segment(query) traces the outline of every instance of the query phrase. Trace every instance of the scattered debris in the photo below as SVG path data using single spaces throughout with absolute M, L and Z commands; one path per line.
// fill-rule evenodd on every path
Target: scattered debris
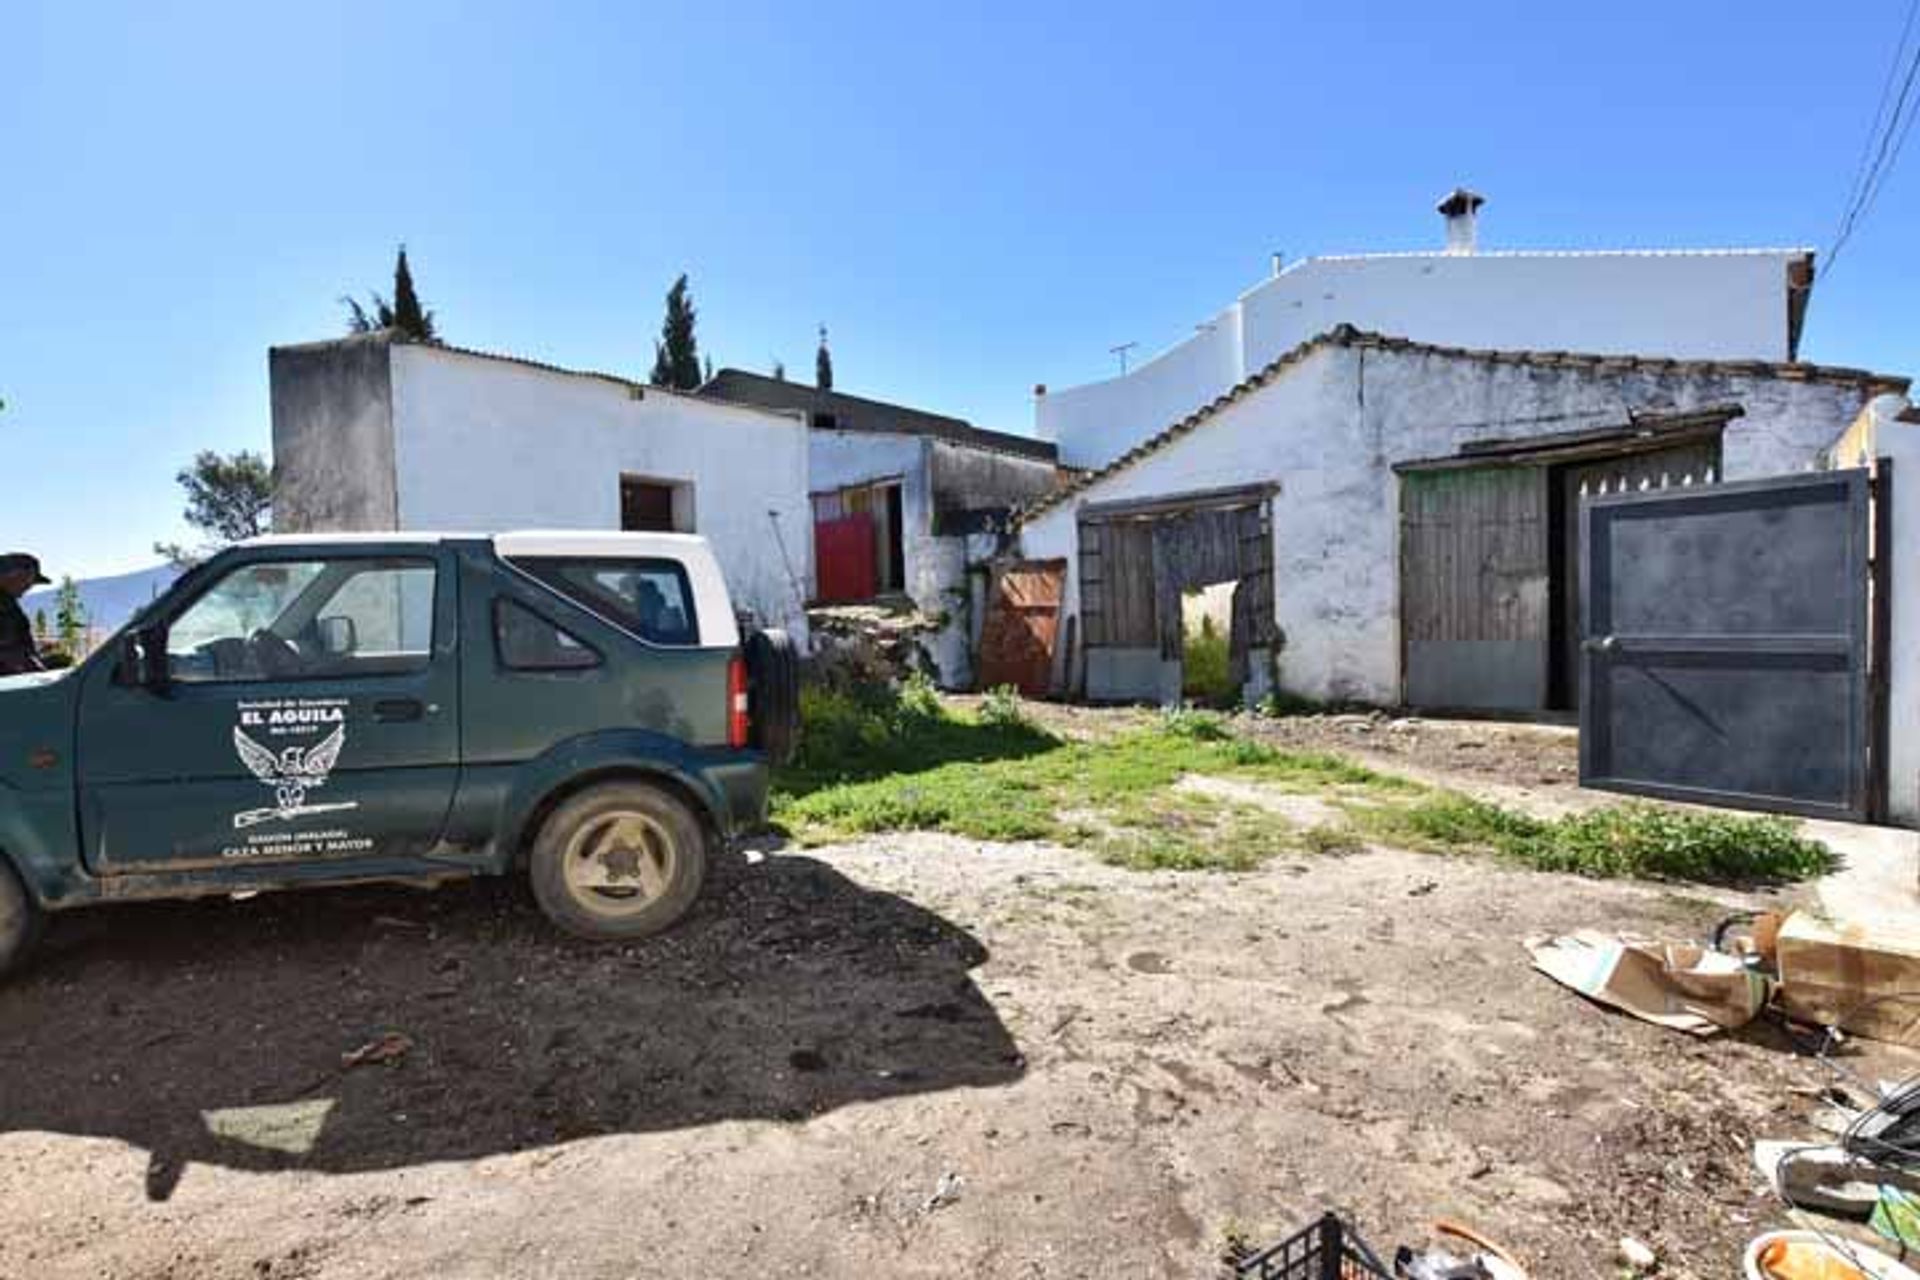
M 1873 1248 L 1816 1230 L 1769 1231 L 1749 1243 L 1744 1260 L 1744 1273 L 1751 1280 L 1920 1280 L 1914 1271 Z
M 1625 1236 L 1618 1242 L 1617 1253 L 1619 1262 L 1636 1273 L 1645 1273 L 1653 1271 L 1658 1265 L 1658 1256 L 1651 1246 L 1632 1236 Z
M 1793 1206 L 1856 1219 L 1867 1219 L 1879 1203 L 1882 1182 L 1901 1175 L 1901 1171 L 1855 1157 L 1841 1147 L 1763 1139 L 1754 1144 L 1753 1157 L 1756 1167 L 1780 1196 Z M 1908 1177 L 1905 1185 L 1920 1188 L 1920 1182 Z
M 1879 923 L 1870 927 L 1825 921 L 1809 912 L 1795 911 L 1780 923 L 1775 944 L 1780 984 L 1780 1005 L 1790 1017 L 1828 1027 L 1836 1027 L 1879 1041 L 1920 1048 L 1920 932 L 1903 932 Z
M 1314 1280 L 1335 1275 L 1345 1280 L 1390 1280 L 1390 1274 L 1352 1226 L 1336 1214 L 1329 1211 L 1307 1227 L 1276 1244 L 1233 1261 L 1234 1275 L 1241 1280 Z
M 1883 1185 L 1880 1189 L 1879 1199 L 1870 1217 L 1870 1225 L 1875 1232 L 1897 1245 L 1905 1253 L 1920 1247 L 1920 1199 L 1909 1192 L 1896 1187 Z
M 1766 976 L 1738 957 L 1693 944 L 1643 942 L 1583 931 L 1557 938 L 1528 940 L 1526 945 L 1538 970 L 1581 994 L 1654 1024 L 1703 1036 L 1745 1025 L 1765 1006 L 1771 984 Z
M 397 1064 L 413 1047 L 413 1040 L 402 1032 L 389 1031 L 355 1049 L 341 1055 L 341 1064 L 343 1069 L 378 1063 Z
M 964 1188 L 964 1178 L 956 1172 L 949 1170 L 941 1174 L 932 1193 L 922 1202 L 921 1209 L 923 1213 L 931 1213 L 958 1201 Z

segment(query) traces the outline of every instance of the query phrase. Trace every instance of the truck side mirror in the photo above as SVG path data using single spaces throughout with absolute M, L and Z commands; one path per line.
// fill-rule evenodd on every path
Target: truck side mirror
M 134 630 L 124 642 L 120 660 L 119 676 L 123 683 L 156 690 L 165 686 L 168 681 L 167 639 L 164 627 L 150 626 Z
M 316 625 L 321 650 L 329 657 L 343 658 L 352 656 L 357 650 L 357 628 L 354 618 L 344 615 L 330 615 L 317 618 Z

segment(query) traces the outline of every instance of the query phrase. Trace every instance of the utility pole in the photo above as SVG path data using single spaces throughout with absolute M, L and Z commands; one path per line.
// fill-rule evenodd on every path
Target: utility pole
M 1118 356 L 1120 367 L 1120 371 L 1123 376 L 1128 372 L 1128 353 L 1139 345 L 1138 342 L 1126 342 L 1110 348 L 1110 352 Z

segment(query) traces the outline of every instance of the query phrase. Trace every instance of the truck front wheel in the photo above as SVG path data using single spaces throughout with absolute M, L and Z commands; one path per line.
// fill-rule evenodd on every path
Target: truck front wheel
M 43 915 L 4 856 L 0 854 L 0 976 L 4 975 L 20 963 L 36 942 L 43 922 Z
M 590 940 L 629 940 L 659 932 L 676 922 L 693 904 L 705 879 L 707 839 L 700 820 L 686 803 L 664 788 L 643 782 L 621 781 L 595 785 L 563 801 L 544 821 L 532 846 L 529 870 L 533 892 L 544 912 L 565 931 Z

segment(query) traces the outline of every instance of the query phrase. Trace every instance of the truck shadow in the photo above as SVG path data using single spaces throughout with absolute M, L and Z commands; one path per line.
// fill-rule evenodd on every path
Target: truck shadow
M 432 893 L 389 888 L 291 893 L 249 901 L 128 905 L 58 919 L 36 964 L 0 991 L 0 1133 L 29 1130 L 120 1139 L 149 1151 L 148 1196 L 164 1200 L 192 1161 L 251 1170 L 369 1171 L 519 1151 L 590 1136 L 667 1130 L 728 1120 L 801 1121 L 853 1102 L 1015 1081 L 1025 1068 L 1015 1041 L 970 977 L 987 952 L 968 932 L 901 897 L 864 888 L 812 857 L 721 858 L 695 913 L 664 936 L 621 948 L 572 943 L 548 927 L 517 881 L 464 884 Z

